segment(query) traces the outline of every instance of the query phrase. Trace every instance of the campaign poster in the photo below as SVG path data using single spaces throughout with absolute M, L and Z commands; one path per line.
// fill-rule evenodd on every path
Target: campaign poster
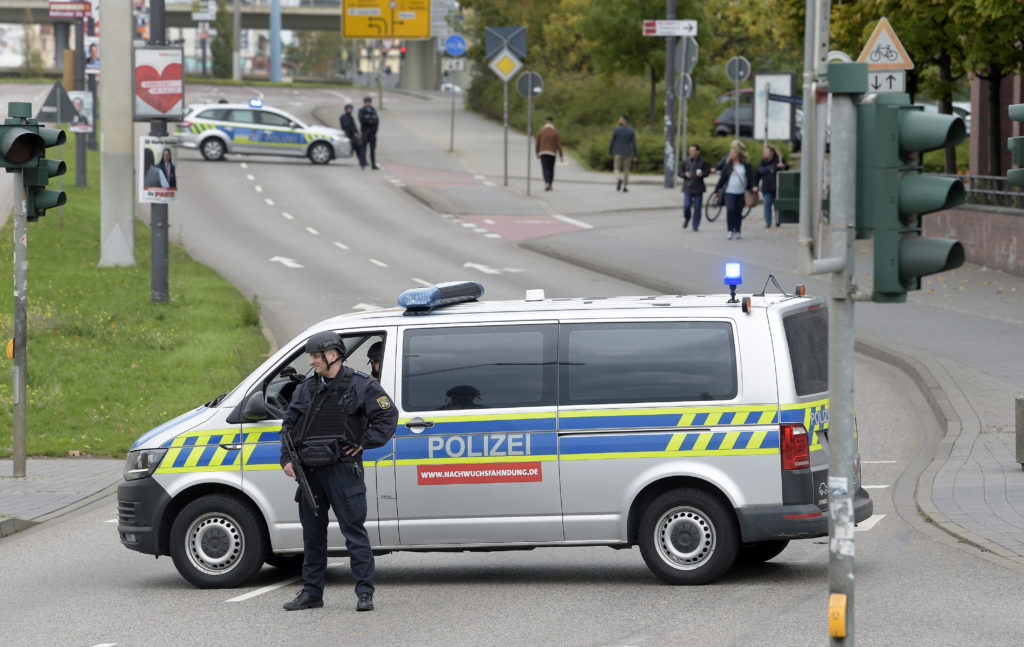
M 77 133 L 92 133 L 94 129 L 93 96 L 91 92 L 87 91 L 68 91 L 68 96 L 71 101 L 75 111 L 71 116 L 69 120 L 69 131 Z
M 183 50 L 179 47 L 146 47 L 134 49 L 133 81 L 134 93 L 133 113 L 135 121 L 145 121 L 153 119 L 163 119 L 179 121 L 184 117 L 183 72 Z
M 177 189 L 177 179 L 176 174 L 178 159 L 176 137 L 160 137 L 142 136 L 139 141 L 139 165 L 138 169 L 139 187 L 139 201 L 145 203 L 171 203 L 175 201 Z
M 86 74 L 98 75 L 100 72 L 100 40 L 99 36 L 87 36 L 84 38 L 86 49 L 86 55 L 85 70 Z

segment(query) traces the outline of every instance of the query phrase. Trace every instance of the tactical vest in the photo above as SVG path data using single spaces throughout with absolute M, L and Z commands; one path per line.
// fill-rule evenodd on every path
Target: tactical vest
M 344 372 L 333 380 L 326 390 L 311 394 L 310 405 L 302 419 L 302 431 L 299 437 L 300 446 L 306 439 L 317 438 L 330 438 L 343 439 L 358 445 L 362 435 L 351 428 L 360 416 L 350 416 L 344 411 L 342 400 L 354 373 L 347 367 Z M 357 460 L 356 458 L 342 454 L 340 460 Z

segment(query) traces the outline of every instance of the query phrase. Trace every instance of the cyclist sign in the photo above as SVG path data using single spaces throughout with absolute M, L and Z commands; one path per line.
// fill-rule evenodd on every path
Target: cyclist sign
M 876 72 L 914 69 L 914 65 L 902 44 L 887 19 L 883 16 L 879 21 L 867 43 L 856 61 L 868 63 L 869 72 Z

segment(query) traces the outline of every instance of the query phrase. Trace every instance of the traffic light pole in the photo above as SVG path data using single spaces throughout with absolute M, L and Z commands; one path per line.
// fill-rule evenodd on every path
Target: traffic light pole
M 14 182 L 14 211 L 14 355 L 13 380 L 13 477 L 26 477 L 27 439 L 27 232 L 26 191 L 22 178 L 23 171 L 10 174 Z
M 169 299 L 169 259 L 168 204 L 155 203 L 150 205 L 151 211 L 151 303 L 166 303 Z M 159 46 L 166 43 L 165 0 L 151 0 L 150 5 L 151 28 L 150 44 Z M 162 138 L 167 136 L 167 121 L 162 119 L 152 119 L 149 135 Z

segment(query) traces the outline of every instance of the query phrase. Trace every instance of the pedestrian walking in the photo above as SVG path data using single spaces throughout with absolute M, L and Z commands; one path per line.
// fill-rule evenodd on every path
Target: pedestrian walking
M 706 190 L 704 178 L 710 173 L 710 166 L 701 156 L 699 144 L 692 144 L 689 148 L 689 157 L 683 160 L 677 173 L 683 180 L 682 190 L 683 194 L 683 221 L 682 228 L 686 229 L 690 223 L 692 214 L 693 232 L 698 231 L 701 219 L 702 204 L 703 196 Z
M 311 335 L 305 347 L 315 374 L 297 386 L 283 420 L 281 432 L 291 438 L 319 509 L 315 513 L 304 496 L 296 493 L 303 536 L 304 558 L 302 572 L 304 586 L 298 595 L 284 606 L 285 611 L 322 607 L 327 559 L 328 506 L 333 510 L 346 543 L 357 596 L 357 611 L 373 610 L 374 576 L 374 559 L 365 525 L 367 506 L 362 460 L 363 449 L 381 447 L 394 435 L 398 418 L 396 407 L 379 383 L 367 374 L 342 366 L 346 346 L 337 333 L 328 331 Z M 287 475 L 295 479 L 295 459 L 282 443 L 281 466 Z
M 720 197 L 724 197 L 724 203 L 726 207 L 728 239 L 741 239 L 741 233 L 742 211 L 745 207 L 745 191 L 756 191 L 756 179 L 749 161 L 745 146 L 739 141 L 735 140 L 732 145 L 726 161 L 722 168 L 721 176 L 715 188 L 715 194 Z
M 361 169 L 365 170 L 366 164 L 365 154 L 361 140 L 361 136 L 357 127 L 355 119 L 352 113 L 354 108 L 352 104 L 345 104 L 344 111 L 340 118 L 340 127 L 349 139 L 354 152 L 356 153 Z
M 610 143 L 608 156 L 613 159 L 613 167 L 616 180 L 616 191 L 628 192 L 629 173 L 631 162 L 638 161 L 638 156 L 635 132 L 628 124 L 628 115 L 621 115 L 617 126 L 613 132 Z
M 553 117 L 547 117 L 544 125 L 538 133 L 536 137 L 535 151 L 540 161 L 545 185 L 545 191 L 550 191 L 554 180 L 555 162 L 556 153 L 560 160 L 565 161 L 559 131 L 555 128 Z
M 379 125 L 379 115 L 372 105 L 372 97 L 366 96 L 363 101 L 363 106 L 358 112 L 358 117 L 362 136 L 363 156 L 365 160 L 369 151 L 369 161 L 373 170 L 379 170 L 375 155 L 377 140 L 377 133 Z
M 764 202 L 764 216 L 767 230 L 771 228 L 773 217 L 772 213 L 777 191 L 777 175 L 779 171 L 789 170 L 789 166 L 773 146 L 765 146 L 764 155 L 758 167 L 757 176 L 759 180 L 761 192 Z

